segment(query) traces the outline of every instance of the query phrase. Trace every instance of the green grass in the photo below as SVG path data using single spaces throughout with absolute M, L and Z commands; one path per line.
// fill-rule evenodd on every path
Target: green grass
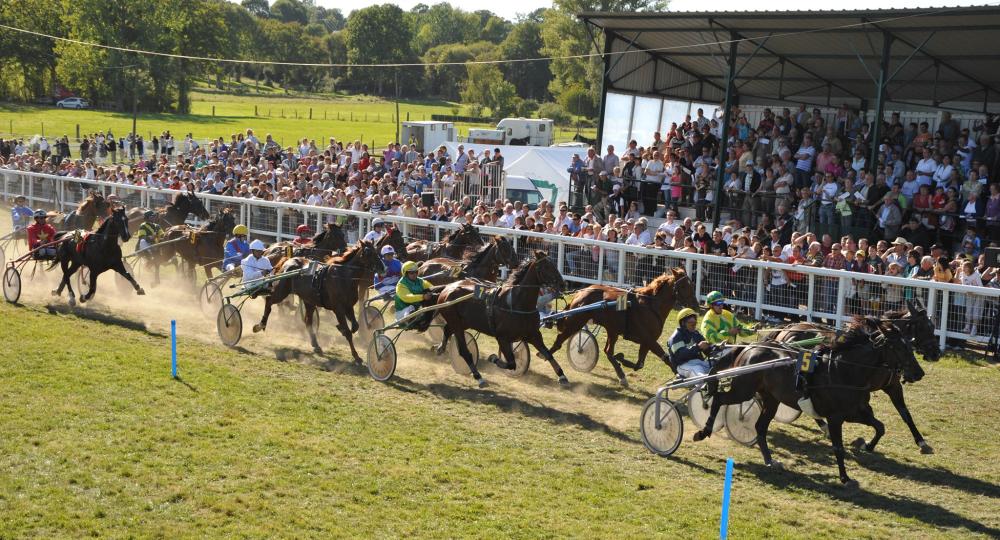
M 45 284 L 26 281 L 27 306 L 0 305 L 0 518 L 0 537 L 409 537 L 669 537 L 702 538 L 716 536 L 725 457 L 737 460 L 730 530 L 733 538 L 902 538 L 992 536 L 1000 535 L 998 441 L 1000 428 L 994 396 L 1000 377 L 995 367 L 953 357 L 927 367 L 927 378 L 906 390 L 912 412 L 938 454 L 921 456 L 884 395 L 873 400 L 889 430 L 876 455 L 850 455 L 848 465 L 861 490 L 839 488 L 829 443 L 805 420 L 772 431 L 772 449 L 790 470 L 779 473 L 761 468 L 758 452 L 717 436 L 699 444 L 687 439 L 672 459 L 655 458 L 639 443 L 638 416 L 641 404 L 668 373 L 656 360 L 632 378 L 633 389 L 620 391 L 605 360 L 591 375 L 571 372 L 572 390 L 559 389 L 549 367 L 535 359 L 529 376 L 517 382 L 487 370 L 491 386 L 481 391 L 414 342 L 399 346 L 404 353 L 393 381 L 379 385 L 351 364 L 345 346 L 328 347 L 329 357 L 312 356 L 301 336 L 246 336 L 244 353 L 218 347 L 212 321 L 180 314 L 180 383 L 169 378 L 168 306 L 181 304 L 174 289 L 161 289 L 161 296 L 123 298 L 114 311 L 95 305 L 74 312 L 42 299 Z M 869 436 L 865 428 L 849 427 L 845 437 Z M 322 332 L 333 342 L 331 325 L 326 321 Z
M 230 135 L 252 128 L 260 135 L 270 133 L 283 145 L 293 145 L 304 137 L 322 142 L 332 136 L 342 140 L 360 139 L 380 150 L 389 142 L 395 139 L 395 103 L 366 96 L 319 95 L 286 97 L 279 94 L 251 95 L 233 95 L 211 92 L 193 92 L 191 114 L 140 114 L 136 131 L 147 137 L 169 129 L 179 139 L 189 132 L 200 140 L 222 136 L 228 140 Z M 43 133 L 47 136 L 75 136 L 77 124 L 82 134 L 110 129 L 120 137 L 132 129 L 132 114 L 91 110 L 77 111 L 46 107 L 0 104 L 0 132 L 28 136 Z M 400 115 L 404 120 L 430 120 L 432 114 L 451 115 L 456 104 L 440 101 L 411 101 L 400 102 Z M 556 133 L 557 142 L 570 141 L 576 130 L 559 128 Z M 460 123 L 456 126 L 463 137 L 469 128 L 491 126 Z M 592 127 L 581 132 L 591 138 L 595 131 Z

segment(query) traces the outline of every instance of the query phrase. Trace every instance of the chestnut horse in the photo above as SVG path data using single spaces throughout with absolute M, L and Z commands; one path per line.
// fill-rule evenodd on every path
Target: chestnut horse
M 667 271 L 646 286 L 629 291 L 605 285 L 591 285 L 577 292 L 567 307 L 571 309 L 603 301 L 612 301 L 628 294 L 630 306 L 623 312 L 610 308 L 576 314 L 557 320 L 559 335 L 548 352 L 554 354 L 590 320 L 605 328 L 608 335 L 604 350 L 622 385 L 628 387 L 621 365 L 637 370 L 643 367 L 647 353 L 651 351 L 670 366 L 667 356 L 658 341 L 670 312 L 676 305 L 697 308 L 697 301 L 693 282 L 681 266 Z M 615 344 L 620 336 L 639 345 L 638 359 L 634 364 L 625 360 L 622 354 L 614 352 Z
M 60 230 L 70 231 L 80 229 L 88 231 L 92 230 L 95 222 L 106 217 L 109 204 L 100 192 L 90 190 L 87 197 L 81 202 L 76 209 L 69 213 L 64 215 L 57 213 L 49 214 L 48 219 L 53 226 Z
M 155 255 L 159 260 L 167 260 L 175 254 L 187 263 L 187 272 L 193 284 L 196 277 L 196 269 L 201 266 L 210 280 L 213 275 L 213 268 L 220 266 L 224 255 L 224 246 L 227 236 L 236 224 L 236 219 L 227 207 L 220 211 L 216 217 L 198 229 L 192 228 L 186 225 L 180 225 L 169 228 L 165 233 L 164 243 L 186 237 L 187 241 L 181 240 L 164 245 Z

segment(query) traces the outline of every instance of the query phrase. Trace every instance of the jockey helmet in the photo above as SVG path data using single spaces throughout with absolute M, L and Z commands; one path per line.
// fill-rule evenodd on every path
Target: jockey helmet
M 710 305 L 726 301 L 722 293 L 718 291 L 711 291 L 706 297 L 706 304 Z
M 371 224 L 372 228 L 385 225 L 385 221 L 380 218 L 376 218 L 372 220 Z
M 266 248 L 266 246 L 261 240 L 257 239 L 259 240 L 254 240 L 250 245 L 250 249 L 253 251 L 264 251 Z
M 235 237 L 240 235 L 245 236 L 248 234 L 248 230 L 247 226 L 242 224 L 238 224 L 233 228 L 232 233 Z
M 300 234 L 299 235 L 312 233 L 312 229 L 306 224 L 300 224 L 296 229 L 296 234 Z
M 34 211 L 33 216 L 35 218 L 45 218 L 47 217 L 47 213 L 42 209 L 38 209 Z
M 687 318 L 692 316 L 697 317 L 697 312 L 690 308 L 683 308 L 678 314 L 678 322 L 683 323 Z
M 403 265 L 401 270 L 404 275 L 410 272 L 417 272 L 420 266 L 414 261 L 408 261 Z
M 389 254 L 395 254 L 395 252 L 394 248 L 390 245 L 386 245 L 381 248 L 380 253 L 382 256 Z
M 149 220 L 153 218 L 156 215 L 154 211 L 150 210 L 147 210 L 143 215 L 144 219 Z

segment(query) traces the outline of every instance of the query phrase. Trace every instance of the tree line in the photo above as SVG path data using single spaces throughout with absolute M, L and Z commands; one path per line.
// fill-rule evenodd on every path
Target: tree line
M 573 14 L 582 11 L 636 11 L 664 9 L 664 0 L 556 0 L 553 8 L 541 8 L 508 21 L 487 10 L 466 11 L 446 3 L 419 4 L 407 12 L 390 3 L 355 10 L 345 17 L 340 9 L 319 7 L 314 0 L 242 0 L 241 4 L 220 0 L 6 0 L 0 3 L 0 24 L 61 37 L 119 47 L 191 56 L 282 62 L 344 64 L 432 63 L 567 56 L 596 52 L 594 41 Z M 318 67 L 198 61 L 104 49 L 6 30 L 0 33 L 0 99 L 26 102 L 53 96 L 57 87 L 120 110 L 188 113 L 194 79 L 204 79 L 223 89 L 228 81 L 251 81 L 304 92 L 343 91 L 389 97 L 433 97 L 464 102 L 476 112 L 498 116 L 541 112 L 548 116 L 565 115 L 595 116 L 601 82 L 601 64 L 598 58 L 491 64 L 398 67 Z

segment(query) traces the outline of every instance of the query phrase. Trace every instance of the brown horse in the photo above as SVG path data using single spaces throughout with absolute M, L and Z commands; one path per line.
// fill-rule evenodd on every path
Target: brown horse
M 64 215 L 59 213 L 50 213 L 47 218 L 50 223 L 59 230 L 75 230 L 79 229 L 88 231 L 92 230 L 95 222 L 107 216 L 109 205 L 103 194 L 94 190 L 90 190 L 87 197 L 81 202 L 76 209 Z
M 929 360 L 937 360 L 940 356 L 938 342 L 934 335 L 934 327 L 924 308 L 909 299 L 906 311 L 889 312 L 884 315 L 882 320 L 900 329 L 905 338 L 915 343 L 916 349 Z M 917 428 L 905 402 L 901 372 L 883 373 L 887 380 L 878 382 L 877 387 L 889 396 L 898 413 L 910 430 L 915 442 L 923 454 L 931 454 L 935 451 L 925 440 Z M 834 343 L 837 336 L 837 330 L 830 326 L 804 322 L 791 324 L 782 328 L 764 341 L 777 342 L 792 342 L 820 336 L 826 337 L 829 343 Z M 870 451 L 874 449 L 874 445 L 866 444 L 863 439 L 854 441 L 854 445 L 859 447 L 863 445 Z
M 486 239 L 481 235 L 476 227 L 470 224 L 463 224 L 460 228 L 448 234 L 438 243 L 420 240 L 411 243 L 406 246 L 405 259 L 418 262 L 440 257 L 446 257 L 459 260 L 469 258 L 481 247 L 487 243 Z
M 165 260 L 175 255 L 187 263 L 187 273 L 193 283 L 196 278 L 196 269 L 200 266 L 204 269 L 208 278 L 212 279 L 214 267 L 221 266 L 221 262 L 224 256 L 224 245 L 227 236 L 235 225 L 235 217 L 228 208 L 220 211 L 216 217 L 198 229 L 192 228 L 186 225 L 180 225 L 169 228 L 166 232 L 164 243 L 186 237 L 188 241 L 176 241 L 164 245 L 156 255 Z
M 564 342 L 574 336 L 590 319 L 606 329 L 608 335 L 604 351 L 615 370 L 621 384 L 627 388 L 627 381 L 621 365 L 637 370 L 643 367 L 647 353 L 651 351 L 669 365 L 667 355 L 657 341 L 661 334 L 670 311 L 677 305 L 695 308 L 697 304 L 693 283 L 682 267 L 678 267 L 666 272 L 652 281 L 649 285 L 630 291 L 603 285 L 592 285 L 577 292 L 566 309 L 571 309 L 603 301 L 613 301 L 626 294 L 629 298 L 629 306 L 624 312 L 611 309 L 604 309 L 572 315 L 558 320 L 557 325 L 559 333 L 549 352 L 553 354 L 561 348 Z M 614 352 L 616 342 L 620 336 L 639 345 L 638 359 L 634 364 L 624 359 L 622 354 Z
M 264 331 L 273 305 L 280 303 L 292 294 L 297 295 L 305 306 L 305 324 L 308 330 L 313 350 L 317 353 L 322 353 L 313 328 L 313 318 L 318 306 L 333 311 L 338 321 L 337 328 L 347 340 L 354 360 L 360 364 L 361 360 L 353 344 L 352 334 L 358 330 L 358 323 L 353 310 L 359 299 L 355 281 L 382 269 L 381 258 L 372 243 L 361 241 L 341 255 L 327 258 L 324 264 L 297 257 L 281 261 L 275 271 L 276 275 L 304 269 L 313 264 L 314 271 L 274 282 L 272 291 L 267 295 L 264 313 L 260 323 L 254 326 L 253 332 Z
M 564 281 L 556 266 L 544 252 L 538 251 L 533 259 L 527 260 L 510 275 L 504 284 L 480 298 L 473 297 L 453 305 L 442 308 L 437 312 L 445 320 L 443 344 L 438 352 L 442 352 L 444 344 L 452 334 L 457 341 L 459 353 L 465 360 L 475 380 L 482 388 L 486 383 L 477 369 L 465 340 L 465 329 L 471 329 L 495 337 L 505 361 L 501 362 L 495 355 L 490 358 L 501 369 L 513 370 L 517 367 L 512 344 L 522 340 L 534 347 L 551 364 L 561 384 L 569 384 L 566 376 L 545 345 L 539 329 L 540 318 L 537 306 L 540 291 L 545 288 L 562 289 Z M 482 284 L 469 278 L 445 286 L 437 298 L 437 305 L 475 293 Z
M 469 262 L 456 261 L 449 258 L 435 258 L 427 261 L 420 266 L 419 275 L 434 285 L 444 285 L 460 279 L 470 278 L 490 282 L 497 282 L 499 275 L 499 267 L 505 266 L 511 269 L 516 268 L 520 262 L 519 257 L 508 239 L 499 235 L 492 238 L 490 242 L 479 250 Z
M 310 244 L 300 245 L 290 241 L 284 241 L 273 244 L 266 249 L 264 254 L 275 267 L 281 259 L 287 257 L 290 249 L 291 257 L 302 257 L 314 260 L 322 260 L 335 254 L 344 251 L 347 247 L 346 237 L 341 227 L 333 223 L 327 223 L 322 231 L 314 236 Z
M 171 203 L 162 208 L 155 210 L 156 215 L 152 221 L 164 228 L 185 224 L 189 214 L 201 220 L 208 220 L 211 216 L 200 199 L 194 193 L 182 192 L 175 195 Z M 136 207 L 128 211 L 128 216 L 130 230 L 136 230 L 138 226 L 143 220 L 144 214 L 148 209 Z

